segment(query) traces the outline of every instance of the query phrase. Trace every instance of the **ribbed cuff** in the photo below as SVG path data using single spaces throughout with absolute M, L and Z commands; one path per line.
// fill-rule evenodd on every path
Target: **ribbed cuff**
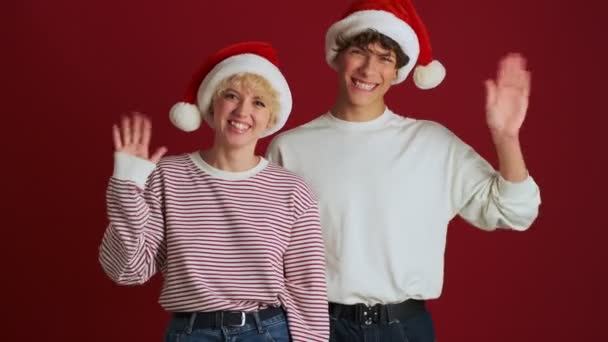
M 537 191 L 537 186 L 532 177 L 528 175 L 523 181 L 517 182 L 512 182 L 505 179 L 499 174 L 498 185 L 499 193 L 501 197 L 508 198 L 516 198 L 527 197 L 536 193 Z
M 144 159 L 136 157 L 127 153 L 121 152 L 115 152 L 114 157 L 114 170 L 113 177 L 122 180 L 134 181 L 142 190 L 145 186 L 146 180 L 156 167 L 156 164 Z

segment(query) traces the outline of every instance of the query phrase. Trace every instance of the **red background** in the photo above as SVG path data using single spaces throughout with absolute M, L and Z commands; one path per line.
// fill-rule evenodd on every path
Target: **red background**
M 85 341 L 161 341 L 168 315 L 156 304 L 161 277 L 142 287 L 128 288 L 116 286 L 104 275 L 97 261 L 98 246 L 105 228 L 104 190 L 112 169 L 111 125 L 126 111 L 141 110 L 154 118 L 154 144 L 166 144 L 173 155 L 209 145 L 211 133 L 206 129 L 187 135 L 169 125 L 167 111 L 180 97 L 193 71 L 215 49 L 239 40 L 270 40 L 278 49 L 284 71 L 294 94 L 294 110 L 286 128 L 303 123 L 329 109 L 336 94 L 336 74 L 324 64 L 324 31 L 346 8 L 350 0 L 312 1 L 113 1 L 22 0 L 3 5 L 2 97 L 3 111 L 3 181 L 2 288 L 5 331 L 2 340 Z M 476 0 L 420 1 L 416 4 L 430 31 L 436 57 L 446 65 L 449 74 L 443 85 L 432 91 L 418 91 L 409 81 L 391 90 L 387 103 L 396 112 L 443 123 L 495 164 L 496 160 L 485 124 L 483 79 L 494 76 L 497 59 L 508 51 L 520 51 L 528 57 L 533 76 L 532 102 L 522 135 L 528 166 L 541 188 L 543 202 L 539 219 L 527 233 L 502 232 L 484 233 L 456 220 L 449 229 L 444 293 L 440 299 L 431 303 L 439 341 L 561 341 L 608 340 L 603 324 L 606 319 L 606 233 L 605 128 L 605 39 L 599 2 L 513 1 Z M 260 145 L 262 153 L 270 139 Z

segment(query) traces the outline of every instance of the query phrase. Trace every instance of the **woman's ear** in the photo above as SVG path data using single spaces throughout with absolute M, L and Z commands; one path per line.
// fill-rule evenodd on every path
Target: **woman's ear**
M 275 123 L 274 120 L 275 122 L 274 118 L 275 118 L 273 114 L 271 112 L 270 119 L 268 121 L 266 128 L 267 129 L 269 129 L 273 127 Z

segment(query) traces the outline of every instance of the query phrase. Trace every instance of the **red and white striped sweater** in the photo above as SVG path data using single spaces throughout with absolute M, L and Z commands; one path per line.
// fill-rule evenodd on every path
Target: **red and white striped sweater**
M 182 312 L 228 310 L 255 311 L 265 307 L 282 305 L 287 313 L 288 324 L 293 341 L 327 341 L 329 337 L 324 250 L 317 201 L 307 185 L 296 175 L 263 159 L 254 169 L 236 173 L 218 170 L 205 163 L 198 153 L 163 158 L 157 165 L 124 153 L 115 153 L 115 174 L 110 180 L 107 193 L 107 209 L 110 222 L 100 248 L 100 261 L 106 274 L 117 283 L 123 285 L 142 284 L 161 270 L 164 280 L 159 302 L 169 312 Z

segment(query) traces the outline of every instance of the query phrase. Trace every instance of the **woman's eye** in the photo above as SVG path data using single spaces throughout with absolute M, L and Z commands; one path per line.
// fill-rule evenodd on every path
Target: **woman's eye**
M 258 100 L 253 103 L 258 107 L 265 108 L 266 106 L 264 102 Z
M 236 97 L 236 95 L 230 92 L 226 92 L 223 97 L 225 98 L 223 99 L 235 99 Z

